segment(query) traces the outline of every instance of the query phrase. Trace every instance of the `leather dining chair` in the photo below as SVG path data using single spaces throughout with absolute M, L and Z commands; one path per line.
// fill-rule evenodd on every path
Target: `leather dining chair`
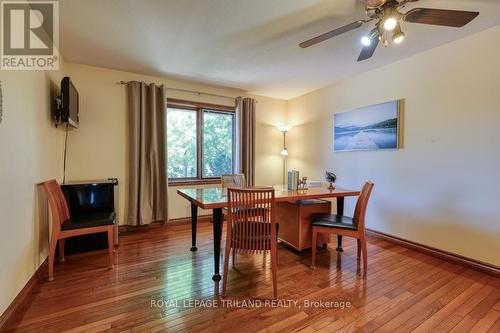
M 97 213 L 71 218 L 66 200 L 62 191 L 56 180 L 50 180 L 41 184 L 46 192 L 52 215 L 52 231 L 49 250 L 49 281 L 54 280 L 54 275 L 53 271 L 56 245 L 59 241 L 59 257 L 61 262 L 65 261 L 64 249 L 65 245 L 65 239 L 70 237 L 96 233 L 107 232 L 108 244 L 108 249 L 110 265 L 113 268 L 114 258 L 114 236 L 113 229 L 115 222 L 115 213 Z
M 223 287 L 222 296 L 226 298 L 226 291 L 228 275 L 229 259 L 230 252 L 247 253 L 253 254 L 258 253 L 264 254 L 270 252 L 271 256 L 273 288 L 273 293 L 275 300 L 277 297 L 277 266 L 278 262 L 277 253 L 277 237 L 278 229 L 274 213 L 275 205 L 274 201 L 275 197 L 275 192 L 273 187 L 268 188 L 228 188 L 228 218 L 224 264 Z
M 363 276 L 366 277 L 367 273 L 367 245 L 365 233 L 365 220 L 366 210 L 371 193 L 374 186 L 373 182 L 367 181 L 364 185 L 357 201 L 354 213 L 354 217 L 349 217 L 341 215 L 331 214 L 316 214 L 312 216 L 312 264 L 311 268 L 315 269 L 317 239 L 319 233 L 329 234 L 333 234 L 356 238 L 357 240 L 357 257 L 359 261 L 362 252 L 363 264 Z

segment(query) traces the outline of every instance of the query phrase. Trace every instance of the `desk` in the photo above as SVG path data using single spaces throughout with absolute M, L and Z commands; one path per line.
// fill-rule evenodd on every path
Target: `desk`
M 212 187 L 179 189 L 177 193 L 186 199 L 191 203 L 192 242 L 191 251 L 197 251 L 196 244 L 196 236 L 198 207 L 204 209 L 213 209 L 213 215 L 214 258 L 214 274 L 212 278 L 215 281 L 220 281 L 221 277 L 219 273 L 220 261 L 220 250 L 223 222 L 223 218 L 222 209 L 228 206 L 227 199 L 227 190 L 223 190 L 220 186 Z M 313 187 L 303 190 L 289 190 L 285 187 L 281 185 L 275 187 L 275 202 L 283 202 L 295 200 L 314 199 L 337 198 L 337 214 L 343 215 L 344 203 L 344 197 L 353 196 L 358 196 L 360 191 L 346 190 L 337 188 L 332 190 L 328 188 L 328 184 L 320 187 Z M 338 251 L 342 251 L 341 244 L 341 238 L 339 235 L 338 240 Z

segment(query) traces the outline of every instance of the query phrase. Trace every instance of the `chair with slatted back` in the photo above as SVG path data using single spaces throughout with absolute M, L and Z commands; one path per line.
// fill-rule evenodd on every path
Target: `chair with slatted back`
M 368 180 L 363 187 L 357 201 L 353 218 L 341 215 L 331 214 L 313 214 L 312 219 L 312 269 L 315 269 L 316 252 L 316 248 L 318 233 L 334 234 L 339 235 L 356 238 L 357 240 L 357 257 L 359 261 L 362 251 L 363 265 L 363 276 L 366 277 L 367 271 L 367 244 L 365 234 L 365 218 L 367 206 L 374 184 Z
M 273 296 L 277 299 L 277 225 L 274 212 L 274 199 L 275 195 L 274 188 L 228 188 L 228 219 L 224 265 L 223 288 L 222 296 L 226 297 L 226 290 L 228 274 L 229 256 L 231 251 L 241 253 L 271 253 L 273 288 Z
M 240 173 L 238 174 L 222 174 L 221 177 L 221 186 L 225 191 L 229 188 L 245 188 L 246 186 L 246 179 L 244 174 Z M 233 250 L 232 255 L 232 265 L 234 266 L 236 263 L 236 251 Z M 224 209 L 224 219 L 228 220 L 227 219 L 227 209 Z M 267 214 L 267 212 L 263 211 L 260 212 L 263 214 Z M 244 209 L 250 209 L 248 207 Z
M 49 250 L 49 282 L 54 279 L 53 270 L 56 246 L 59 241 L 59 253 L 60 261 L 65 262 L 64 250 L 65 244 L 65 239 L 70 237 L 103 232 L 107 232 L 108 240 L 108 248 L 110 264 L 113 268 L 114 258 L 114 250 L 113 229 L 115 222 L 115 213 L 99 213 L 71 218 L 66 200 L 62 191 L 56 180 L 51 180 L 41 184 L 46 192 L 52 215 L 52 231 Z
M 225 191 L 229 188 L 245 188 L 246 186 L 246 179 L 244 174 L 240 173 L 238 174 L 222 174 L 221 177 L 221 186 Z M 235 265 L 236 261 L 236 255 L 234 250 L 232 253 L 232 262 L 233 266 Z M 224 209 L 224 219 L 227 219 L 227 209 Z
M 246 187 L 246 179 L 244 174 L 222 174 L 221 177 L 221 187 L 224 188 L 235 187 L 242 188 Z

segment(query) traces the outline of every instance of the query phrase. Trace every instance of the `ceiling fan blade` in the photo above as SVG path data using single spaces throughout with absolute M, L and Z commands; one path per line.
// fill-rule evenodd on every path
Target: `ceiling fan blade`
M 358 28 L 362 26 L 365 21 L 361 20 L 354 22 L 344 26 L 331 31 L 318 36 L 301 43 L 298 45 L 302 48 L 306 48 L 334 37 Z
M 455 27 L 463 27 L 474 19 L 479 15 L 479 12 L 462 11 L 452 10 L 437 9 L 423 8 L 416 8 L 411 10 L 405 14 L 404 19 L 407 22 L 425 24 L 444 26 Z
M 368 46 L 364 46 L 359 56 L 357 61 L 360 62 L 368 59 L 372 57 L 379 43 L 379 37 L 378 35 L 374 35 L 376 36 L 372 37 L 372 41 L 370 45 Z

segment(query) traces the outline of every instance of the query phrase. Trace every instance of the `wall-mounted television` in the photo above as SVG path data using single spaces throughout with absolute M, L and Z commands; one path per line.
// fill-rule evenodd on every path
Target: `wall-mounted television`
M 71 81 L 69 77 L 64 77 L 61 82 L 61 95 L 59 99 L 59 103 L 56 114 L 56 123 L 66 123 L 73 127 L 77 128 L 79 124 L 79 95 L 77 90 Z

